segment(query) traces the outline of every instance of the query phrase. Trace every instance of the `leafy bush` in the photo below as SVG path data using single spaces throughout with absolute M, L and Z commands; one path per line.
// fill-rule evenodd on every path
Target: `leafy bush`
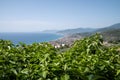
M 3 80 L 120 80 L 120 54 L 113 48 L 105 47 L 103 44 L 103 40 L 101 35 L 97 34 L 90 37 L 85 38 L 81 40 L 77 40 L 69 50 L 65 52 L 58 54 L 56 49 L 54 47 L 47 43 L 34 43 L 30 45 L 27 45 L 22 43 L 18 45 L 15 45 L 11 43 L 13 42 L 2 40 L 0 40 L 0 79 Z

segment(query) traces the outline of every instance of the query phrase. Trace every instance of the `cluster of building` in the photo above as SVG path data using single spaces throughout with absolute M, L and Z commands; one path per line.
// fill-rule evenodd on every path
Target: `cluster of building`
M 50 44 L 56 48 L 59 48 L 67 46 L 65 45 L 67 44 L 62 43 L 58 43 L 54 41 L 51 41 Z
M 73 41 L 75 41 L 81 38 L 82 37 L 77 38 L 79 37 L 75 38 L 77 37 L 66 36 L 62 38 L 55 41 L 50 41 L 49 43 L 56 48 L 69 47 L 75 42 Z

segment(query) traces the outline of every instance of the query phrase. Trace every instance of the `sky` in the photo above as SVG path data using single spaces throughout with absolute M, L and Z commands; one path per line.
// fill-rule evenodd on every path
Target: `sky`
M 44 30 L 60 30 L 64 29 L 81 28 L 100 28 L 108 26 L 116 23 L 120 23 L 120 0 L 0 0 L 0 32 L 38 32 Z

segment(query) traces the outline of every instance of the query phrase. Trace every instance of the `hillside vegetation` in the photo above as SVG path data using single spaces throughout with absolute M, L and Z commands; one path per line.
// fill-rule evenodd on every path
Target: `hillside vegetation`
M 115 30 L 111 30 L 105 31 L 101 33 L 103 36 L 105 41 L 112 42 L 120 42 L 120 29 L 113 29 Z
M 99 29 L 94 32 L 101 32 L 113 30 L 120 29 L 120 23 L 115 23 L 117 24 L 113 24 L 113 25 L 102 28 Z
M 103 39 L 101 35 L 97 34 L 89 37 L 85 38 L 84 39 L 75 41 L 75 42 L 70 49 L 64 52 L 58 54 L 56 49 L 54 47 L 47 43 L 34 43 L 30 45 L 23 44 L 15 45 L 11 43 L 13 42 L 2 40 L 0 40 L 0 80 L 120 80 L 120 54 L 116 49 L 111 47 L 107 47 L 103 45 Z
M 73 29 L 61 31 L 60 30 L 61 35 L 63 33 L 68 35 L 64 37 L 60 40 L 56 40 L 60 43 L 64 43 L 69 45 L 73 43 L 71 42 L 73 42 L 78 39 L 82 39 L 82 38 L 90 36 L 96 33 L 100 33 L 103 37 L 104 41 L 112 43 L 110 42 L 115 43 L 116 43 L 120 42 L 120 23 L 119 23 L 106 27 L 98 29 L 88 29 L 90 28 L 86 29 L 88 28 L 84 29 L 80 28 L 76 29 Z
M 99 29 L 95 32 L 100 32 L 103 36 L 105 41 L 112 42 L 120 42 L 120 23 L 118 23 L 104 28 Z

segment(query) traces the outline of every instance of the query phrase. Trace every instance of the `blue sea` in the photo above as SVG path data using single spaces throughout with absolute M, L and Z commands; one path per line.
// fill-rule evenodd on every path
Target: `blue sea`
M 62 37 L 62 35 L 50 33 L 0 33 L 0 39 L 6 40 L 10 40 L 11 41 L 15 44 L 19 44 L 19 42 L 26 43 L 26 44 L 30 44 L 38 42 L 38 43 L 41 42 L 47 42 L 55 40 L 61 37 Z

